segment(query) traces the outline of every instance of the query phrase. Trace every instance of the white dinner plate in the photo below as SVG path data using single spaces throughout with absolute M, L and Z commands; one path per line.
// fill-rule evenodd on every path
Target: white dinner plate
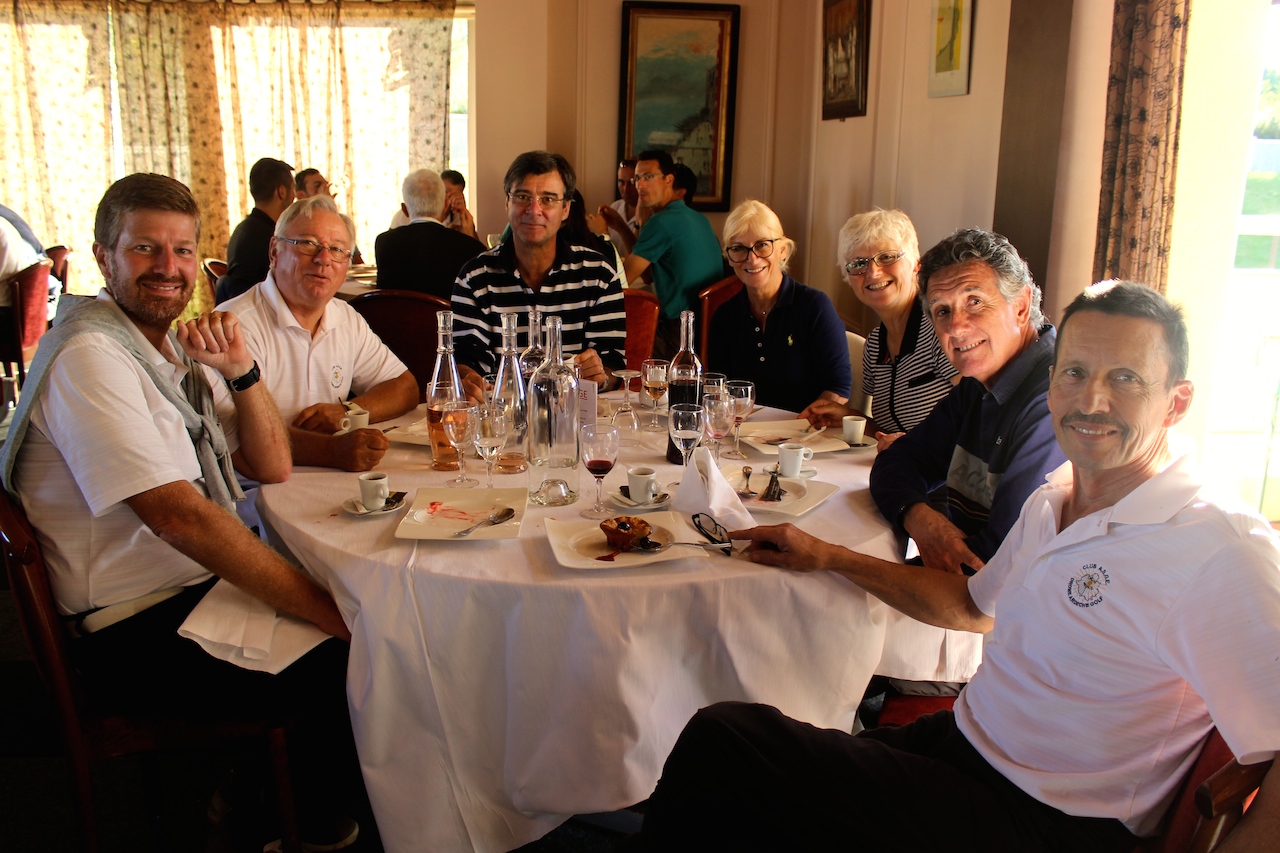
M 836 485 L 811 479 L 807 481 L 794 478 L 779 478 L 779 484 L 788 493 L 778 502 L 761 501 L 759 497 L 747 498 L 739 496 L 745 508 L 751 512 L 768 512 L 796 517 L 803 515 L 813 509 L 839 490 Z M 720 469 L 730 486 L 736 490 L 742 488 L 745 480 L 740 465 L 725 465 Z M 771 478 L 768 472 L 752 471 L 749 487 L 762 495 Z
M 777 456 L 779 443 L 798 441 L 810 434 L 811 428 L 808 422 L 802 419 L 771 421 L 756 423 L 744 423 L 742 427 L 741 439 L 762 454 L 769 456 Z M 803 443 L 816 453 L 844 450 L 848 448 L 847 444 L 829 430 Z
M 410 424 L 397 426 L 386 431 L 385 434 L 389 440 L 403 443 L 430 446 L 430 438 L 428 432 L 427 420 L 425 418 Z
M 419 488 L 411 508 L 397 527 L 396 538 L 418 539 L 454 540 L 456 532 L 483 521 L 498 507 L 512 507 L 516 515 L 509 521 L 479 528 L 462 540 L 507 539 L 518 538 L 527 502 L 527 488 L 481 489 Z
M 395 512 L 403 506 L 405 501 L 403 497 L 393 503 L 385 503 L 383 507 L 376 510 L 366 510 L 358 498 L 352 497 L 345 500 L 342 505 L 344 510 L 349 514 L 359 517 L 381 516 Z
M 659 562 L 703 555 L 708 552 L 695 546 L 676 545 L 657 553 L 638 551 L 617 553 L 612 560 L 597 559 L 615 553 L 609 546 L 598 521 L 584 520 L 565 521 L 548 518 L 545 523 L 546 532 L 557 561 L 566 568 L 588 570 L 631 568 Z M 661 543 L 676 541 L 687 542 L 704 541 L 704 537 L 677 513 L 663 512 L 648 515 L 644 518 L 653 527 L 649 536 Z
M 618 487 L 609 491 L 608 496 L 615 505 L 623 509 L 638 512 L 645 512 L 662 509 L 670 505 L 673 495 L 666 491 L 664 500 L 638 503 L 623 495 Z

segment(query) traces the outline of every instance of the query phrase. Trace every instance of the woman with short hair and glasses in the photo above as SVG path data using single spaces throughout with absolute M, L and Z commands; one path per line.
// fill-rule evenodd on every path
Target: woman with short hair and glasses
M 923 420 L 960 379 L 945 354 L 922 307 L 916 275 L 921 255 L 913 223 L 902 210 L 876 210 L 852 216 L 840 230 L 837 261 L 856 297 L 875 312 L 881 323 L 869 335 L 863 356 L 863 392 L 872 398 L 870 417 L 879 448 L 883 450 L 897 437 Z M 854 413 L 850 408 L 819 403 L 802 413 L 813 423 L 839 426 L 841 417 Z
M 797 282 L 785 273 L 796 243 L 785 236 L 776 213 L 757 200 L 745 200 L 728 215 L 723 232 L 726 258 L 745 288 L 718 309 L 712 318 L 708 344 L 708 369 L 726 374 L 732 379 L 752 380 L 756 386 L 756 399 L 760 404 L 798 412 L 820 399 L 841 405 L 848 399 L 852 378 L 844 327 L 827 295 Z

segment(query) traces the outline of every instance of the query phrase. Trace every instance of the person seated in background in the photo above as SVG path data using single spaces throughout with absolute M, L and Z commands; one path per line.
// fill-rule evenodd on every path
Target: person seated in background
M 356 232 L 350 218 L 339 213 L 331 197 L 317 195 L 292 204 L 280 217 L 270 246 L 271 272 L 257 288 L 218 307 L 237 314 L 250 351 L 263 370 L 263 378 L 288 426 L 294 464 L 367 471 L 379 463 L 390 444 L 380 430 L 368 428 L 339 432 L 348 404 L 368 411 L 371 424 L 396 417 L 413 409 L 420 402 L 417 380 L 350 306 L 334 297 L 346 276 Z
M 633 180 L 637 161 L 633 158 L 627 158 L 619 163 L 616 178 L 617 199 L 609 205 L 601 206 L 612 209 L 625 226 L 628 235 L 625 241 L 621 232 L 608 228 L 607 232 L 617 251 L 621 252 L 621 247 L 625 246 L 629 249 L 634 244 L 635 234 L 639 227 L 636 219 L 637 213 L 638 195 Z M 597 214 L 602 214 L 603 210 L 598 210 Z
M 776 213 L 760 201 L 746 200 L 737 205 L 727 218 L 723 229 L 726 258 L 745 287 L 712 315 L 708 345 L 708 369 L 755 382 L 758 403 L 797 412 L 818 400 L 840 404 L 847 401 L 852 377 L 844 326 L 828 296 L 793 280 L 785 271 L 796 244 L 785 235 Z
M 330 183 L 318 169 L 308 168 L 298 172 L 294 179 L 295 189 L 295 201 L 317 196 L 322 196 L 334 199 L 332 188 Z M 351 263 L 355 265 L 363 265 L 363 259 L 358 246 L 353 246 Z
M 675 164 L 668 152 L 653 150 L 638 154 L 635 179 L 639 205 L 653 211 L 642 227 L 634 247 L 618 247 L 623 256 L 625 281 L 635 281 L 651 268 L 654 291 L 662 305 L 661 318 L 654 346 L 654 358 L 668 358 L 679 349 L 679 318 L 682 311 L 695 309 L 699 291 L 724 278 L 724 265 L 719 244 L 707 218 L 674 197 Z M 613 229 L 620 223 L 606 211 L 601 211 Z
M 612 371 L 625 368 L 626 320 L 621 279 L 610 257 L 572 240 L 564 227 L 576 183 L 576 172 L 563 156 L 542 150 L 521 153 L 511 164 L 503 180 L 511 235 L 496 247 L 469 261 L 460 271 L 452 295 L 455 353 L 468 398 L 482 401 L 485 391 L 483 376 L 494 372 L 501 345 L 501 313 L 516 311 L 526 318 L 535 305 L 547 316 L 554 314 L 562 320 L 562 353 L 573 356 L 582 378 L 598 383 L 602 391 L 619 385 Z
M 446 170 L 440 174 L 446 188 L 445 213 L 442 223 L 448 228 L 478 239 L 475 221 L 466 204 L 465 193 L 466 181 L 464 176 L 456 170 Z
M 13 295 L 13 281 L 20 275 L 32 267 L 51 263 L 44 257 L 42 249 L 38 249 L 22 236 L 19 230 L 5 217 L 0 217 L 0 316 L 12 327 Z M 51 286 L 51 290 L 57 288 L 56 283 Z
M 1026 498 L 1064 458 L 1055 439 L 1046 403 L 1055 332 L 1040 310 L 1041 295 L 1023 259 L 1004 236 L 974 229 L 956 231 L 924 254 L 918 275 L 923 301 L 946 355 L 963 378 L 921 423 L 878 454 L 871 471 L 870 493 L 885 518 L 913 539 L 925 566 L 957 573 L 979 570 L 1002 543 Z M 946 502 L 938 508 L 930 503 L 930 494 L 945 485 Z
M 105 283 L 97 298 L 66 296 L 54 327 L 43 338 L 2 452 L 3 486 L 22 505 L 40 541 L 56 603 L 68 624 L 70 654 L 92 706 L 105 713 L 229 721 L 267 717 L 289 722 L 290 766 L 297 787 L 302 835 L 314 849 L 340 849 L 354 842 L 359 828 L 336 810 L 363 797 L 347 707 L 345 685 L 349 630 L 330 595 L 257 539 L 230 511 L 241 495 L 234 472 L 267 482 L 283 482 L 291 473 L 287 433 L 234 315 L 215 311 L 169 329 L 185 308 L 196 286 L 199 209 L 187 187 L 163 175 L 133 174 L 110 185 L 96 212 L 93 252 Z M 329 635 L 275 675 L 242 668 L 178 634 L 178 628 L 220 577 L 278 611 L 311 622 Z
M 900 210 L 875 210 L 850 217 L 839 234 L 838 261 L 849 285 L 859 300 L 874 311 L 881 323 L 869 335 L 863 354 L 863 393 L 871 398 L 871 412 L 863 412 L 832 402 L 820 400 L 801 414 L 814 424 L 839 427 L 844 416 L 858 414 L 868 416 L 880 451 L 923 420 L 960 379 L 954 366 L 950 363 L 922 306 L 916 276 L 919 269 L 918 239 L 910 218 Z
M 375 242 L 375 258 L 378 268 L 377 287 L 408 290 L 432 294 L 449 301 L 458 271 L 464 263 L 484 251 L 485 247 L 477 239 L 445 227 L 440 220 L 445 208 L 445 185 L 438 173 L 428 169 L 419 169 L 407 175 L 402 184 L 402 210 L 409 218 L 408 225 L 379 234 Z
M 674 163 L 673 184 L 673 199 L 682 201 L 687 205 L 691 206 L 697 191 L 698 181 L 696 174 L 686 163 Z
M 227 246 L 227 272 L 219 278 L 215 288 L 215 300 L 220 303 L 247 291 L 266 277 L 269 269 L 269 246 L 277 219 L 292 202 L 294 183 L 291 165 L 272 158 L 262 158 L 251 167 L 248 186 L 255 205 L 247 216 L 235 227 Z
M 1261 763 L 1280 752 L 1280 674 L 1271 651 L 1280 647 L 1280 542 L 1268 523 L 1237 500 L 1214 501 L 1188 458 L 1172 460 L 1167 436 L 1191 406 L 1187 335 L 1181 312 L 1153 290 L 1132 282 L 1106 282 L 1091 288 L 1064 311 L 1048 397 L 1054 431 L 1069 460 L 1026 500 L 1017 524 L 993 559 L 974 577 L 915 570 L 823 543 L 789 524 L 730 533 L 751 541 L 751 560 L 795 571 L 835 571 L 902 612 L 934 625 L 990 633 L 979 670 L 951 710 L 856 735 L 814 728 L 766 706 L 726 702 L 697 712 L 668 757 L 633 848 L 657 851 L 752 850 L 917 850 L 1076 851 L 1127 853 L 1159 830 L 1163 815 L 1215 725 L 1240 763 Z M 1272 851 L 1280 834 L 1280 769 L 1269 769 L 1254 803 L 1219 850 Z

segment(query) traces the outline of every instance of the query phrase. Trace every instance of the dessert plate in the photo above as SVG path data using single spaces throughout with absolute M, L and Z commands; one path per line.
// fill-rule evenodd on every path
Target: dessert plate
M 586 520 L 563 521 L 555 519 L 546 519 L 545 526 L 548 538 L 557 561 L 566 568 L 585 570 L 595 570 L 636 567 L 664 561 L 706 554 L 705 550 L 697 546 L 675 545 L 658 552 L 631 551 L 617 552 L 609 546 L 598 522 Z M 705 539 L 681 515 L 671 512 L 660 512 L 645 516 L 652 528 L 649 537 L 662 544 L 678 541 L 690 542 Z M 599 559 L 613 554 L 613 559 Z

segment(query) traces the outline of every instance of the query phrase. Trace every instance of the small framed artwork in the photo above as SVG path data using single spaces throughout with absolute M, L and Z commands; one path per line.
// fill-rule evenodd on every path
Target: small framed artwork
M 933 16 L 931 30 L 931 51 L 928 81 L 928 97 L 945 97 L 968 94 L 971 59 L 971 42 L 974 0 L 933 0 Z
M 644 150 L 667 150 L 675 161 L 691 168 L 697 178 L 697 189 L 690 206 L 700 210 L 727 211 L 729 207 L 736 93 L 737 57 L 740 6 L 727 4 L 636 2 L 623 2 L 621 90 L 619 116 L 619 159 L 632 158 Z
M 869 45 L 871 0 L 824 0 L 823 15 L 823 63 L 822 118 L 826 120 L 866 115 L 868 100 Z

